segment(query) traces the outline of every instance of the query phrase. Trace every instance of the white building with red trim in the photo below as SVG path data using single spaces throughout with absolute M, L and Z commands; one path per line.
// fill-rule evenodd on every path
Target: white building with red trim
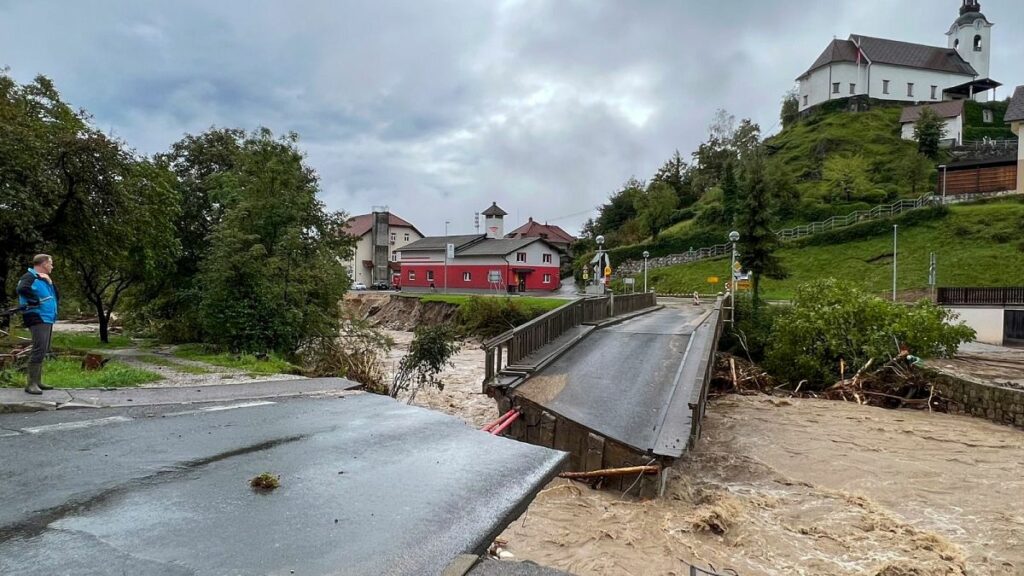
M 486 218 L 486 234 L 427 237 L 403 247 L 398 258 L 401 269 L 399 282 L 403 290 L 465 292 L 505 292 L 556 291 L 560 285 L 560 250 L 541 237 L 532 237 L 509 239 L 503 237 L 503 219 L 505 212 L 495 204 L 482 213 Z M 452 253 L 445 253 L 449 243 L 453 248 Z

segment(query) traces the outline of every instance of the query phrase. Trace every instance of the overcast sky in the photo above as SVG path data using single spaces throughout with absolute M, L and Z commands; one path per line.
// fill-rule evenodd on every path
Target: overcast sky
M 298 132 L 309 163 L 319 172 L 326 205 L 357 215 L 384 204 L 428 234 L 439 234 L 450 219 L 452 233 L 473 231 L 473 215 L 496 201 L 509 213 L 506 230 L 530 216 L 577 231 L 581 222 L 631 175 L 646 179 L 678 148 L 686 157 L 702 139 L 717 107 L 758 122 L 766 132 L 778 130 L 779 99 L 833 38 L 856 33 L 945 47 L 945 33 L 958 14 L 959 0 L 730 0 L 602 1 L 598 0 L 324 1 L 129 0 L 119 1 L 0 0 L 0 62 L 22 83 L 41 73 L 53 78 L 67 100 L 92 112 L 99 128 L 114 133 L 142 153 L 161 152 L 185 133 L 197 133 L 213 125 Z M 982 0 L 983 11 L 994 24 L 992 77 L 1004 84 L 1000 99 L 1024 81 L 1024 1 Z

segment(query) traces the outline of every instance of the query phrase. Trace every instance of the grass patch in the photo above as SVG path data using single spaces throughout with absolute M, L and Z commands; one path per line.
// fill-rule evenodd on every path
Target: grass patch
M 158 381 L 164 379 L 159 374 L 134 367 L 112 360 L 99 370 L 87 371 L 81 369 L 81 360 L 77 358 L 60 358 L 44 362 L 43 382 L 56 388 L 103 388 L 132 387 L 147 383 Z M 26 385 L 26 374 L 18 371 L 7 385 L 15 387 L 22 387 Z
M 170 368 L 176 371 L 191 374 L 197 374 L 197 375 L 214 373 L 214 371 L 205 367 L 186 364 L 174 361 L 164 356 L 156 355 L 144 355 L 136 357 L 139 360 L 146 363 Z
M 1020 232 L 1024 227 L 1024 201 L 1011 200 L 984 204 L 951 206 L 948 216 L 900 228 L 898 241 L 897 290 L 919 290 L 927 288 L 929 253 L 936 252 L 939 286 L 999 287 L 1024 285 L 1024 244 L 1020 239 Z M 790 275 L 786 280 L 762 279 L 762 289 L 766 298 L 789 300 L 798 285 L 820 278 L 832 277 L 875 294 L 888 293 L 892 287 L 892 227 L 884 233 L 871 237 L 833 245 L 785 245 L 777 253 Z M 658 292 L 687 294 L 695 291 L 708 292 L 712 287 L 705 281 L 708 276 L 717 276 L 724 281 L 728 276 L 729 261 L 723 259 L 658 269 L 649 271 L 649 281 Z M 717 284 L 715 292 L 723 289 L 723 284 Z
M 51 338 L 51 349 L 61 351 L 82 352 L 92 350 L 117 349 L 133 347 L 134 343 L 130 338 L 124 335 L 109 335 L 109 343 L 102 343 L 97 333 L 90 333 L 58 332 L 54 331 Z M 31 339 L 30 330 L 23 328 L 16 328 L 13 332 L 14 336 Z
M 186 344 L 177 347 L 173 353 L 177 357 L 238 370 L 257 375 L 276 374 L 280 373 L 291 374 L 300 374 L 299 368 L 275 354 L 271 354 L 265 359 L 260 359 L 250 354 L 234 354 L 215 351 L 203 344 Z

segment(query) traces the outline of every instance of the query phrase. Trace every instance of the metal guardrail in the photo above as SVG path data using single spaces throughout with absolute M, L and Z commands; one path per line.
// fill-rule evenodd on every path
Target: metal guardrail
M 514 365 L 575 327 L 652 307 L 656 304 L 656 295 L 652 292 L 636 294 L 589 297 L 577 299 L 493 338 L 484 342 L 481 346 L 485 354 L 485 366 L 484 387 L 506 367 Z
M 994 305 L 998 306 L 1015 305 L 1024 305 L 1024 287 L 1016 288 L 977 288 L 949 287 L 937 289 L 937 303 L 944 305 Z

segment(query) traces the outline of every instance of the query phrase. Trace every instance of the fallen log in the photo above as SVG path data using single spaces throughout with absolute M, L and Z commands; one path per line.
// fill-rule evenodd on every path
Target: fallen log
M 576 479 L 589 479 L 606 477 L 625 476 L 637 474 L 658 474 L 661 470 L 661 466 L 635 466 L 631 467 L 608 469 L 598 470 L 586 472 L 564 472 L 559 474 L 559 478 Z

